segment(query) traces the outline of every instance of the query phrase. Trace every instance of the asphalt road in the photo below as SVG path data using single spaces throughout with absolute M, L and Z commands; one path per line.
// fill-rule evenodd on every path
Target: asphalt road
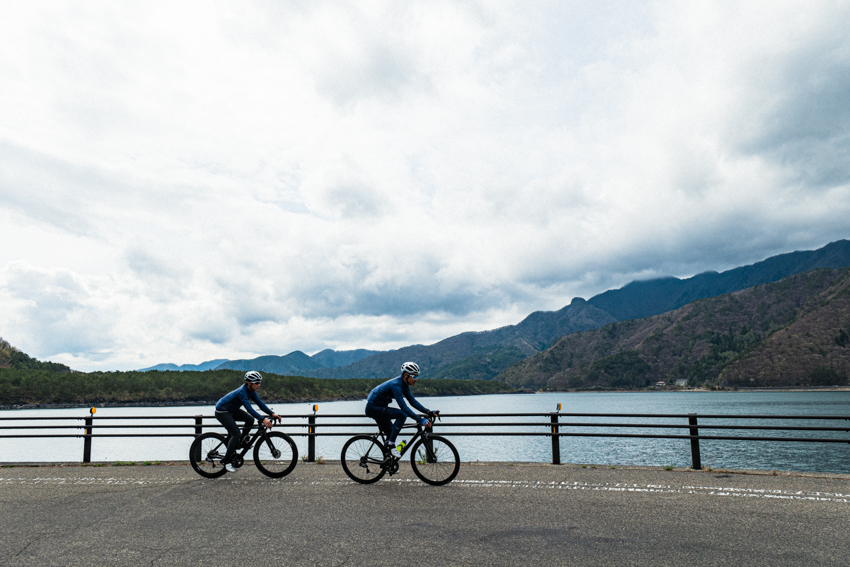
M 417 480 L 406 465 L 399 475 L 365 487 L 348 481 L 337 462 L 323 465 L 299 463 L 292 475 L 280 480 L 267 479 L 250 466 L 220 480 L 204 480 L 187 465 L 13 467 L 0 469 L 0 505 L 4 521 L 0 536 L 0 565 L 82 565 L 314 565 L 321 566 L 404 565 L 409 566 L 572 565 L 757 565 L 761 566 L 850 565 L 850 476 L 776 476 L 751 474 L 541 465 L 463 464 L 457 480 L 445 487 L 430 487 Z

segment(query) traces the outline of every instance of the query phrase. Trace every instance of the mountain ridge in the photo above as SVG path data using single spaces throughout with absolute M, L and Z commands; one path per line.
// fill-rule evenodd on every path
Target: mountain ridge
M 199 364 L 185 364 L 179 365 L 171 363 L 163 363 L 138 370 L 139 372 L 154 371 L 178 371 L 182 372 L 189 371 L 200 371 L 213 370 L 223 363 L 227 362 L 228 359 L 214 359 L 216 360 L 205 361 Z
M 474 355 L 476 349 L 498 346 L 516 349 L 527 356 L 543 349 L 556 338 L 568 333 L 597 327 L 615 320 L 611 316 L 592 306 L 580 298 L 576 298 L 571 304 L 555 312 L 534 312 L 517 324 L 486 331 L 473 331 L 461 333 L 430 345 L 414 345 L 371 356 L 349 365 L 333 369 L 319 369 L 311 376 L 332 378 L 351 377 L 365 378 L 388 377 L 395 374 L 402 363 L 408 360 L 415 360 L 425 374 Z
M 372 353 L 352 361 L 331 366 L 317 359 L 325 350 L 304 361 L 306 355 L 297 350 L 285 356 L 267 355 L 244 361 L 226 361 L 221 368 L 235 367 L 330 378 L 365 378 L 394 376 L 402 361 L 413 360 L 420 364 L 424 375 L 445 378 L 464 376 L 491 379 L 516 362 L 544 350 L 566 334 L 602 327 L 613 322 L 638 319 L 672 311 L 692 302 L 780 280 L 785 277 L 816 268 L 850 268 L 850 240 L 838 240 L 816 250 L 791 252 L 770 257 L 762 261 L 721 272 L 707 271 L 685 279 L 667 277 L 631 282 L 621 288 L 600 293 L 587 300 L 575 297 L 569 305 L 557 311 L 539 311 L 531 313 L 518 324 L 485 331 L 470 331 L 449 337 L 431 345 L 411 345 L 392 351 L 378 352 L 361 349 L 341 353 Z
M 608 290 L 589 299 L 574 298 L 569 305 L 557 311 L 540 311 L 530 314 L 518 324 L 479 333 L 498 333 L 504 329 L 513 329 L 532 326 L 537 321 L 539 329 L 532 337 L 515 336 L 508 340 L 485 342 L 470 341 L 471 332 L 462 333 L 427 346 L 419 345 L 399 348 L 390 355 L 383 353 L 333 370 L 319 369 L 309 375 L 321 377 L 361 377 L 390 376 L 404 360 L 414 360 L 423 368 L 442 378 L 455 378 L 443 369 L 456 365 L 462 375 L 473 375 L 480 379 L 491 379 L 517 360 L 516 348 L 526 357 L 544 349 L 566 334 L 601 327 L 612 322 L 660 314 L 671 310 L 670 305 L 682 306 L 695 300 L 729 293 L 757 285 L 777 281 L 788 275 L 799 273 L 811 267 L 836 268 L 850 267 L 850 240 L 839 240 L 812 251 L 796 251 L 771 257 L 756 263 L 731 269 L 724 272 L 708 271 L 683 280 L 672 277 L 632 282 L 616 290 Z M 571 327 L 557 324 L 567 310 L 574 310 L 579 306 L 596 309 L 591 316 Z M 497 342 L 504 349 L 493 349 Z M 476 364 L 485 371 L 475 371 Z M 467 342 L 467 347 L 458 347 L 463 342 Z M 448 352 L 436 353 L 444 347 Z M 494 364 L 494 357 L 502 362 Z
M 360 359 L 381 352 L 364 349 L 360 349 L 345 351 L 335 351 L 328 348 L 311 356 L 297 350 L 285 355 L 265 355 L 251 359 L 217 359 L 200 363 L 196 365 L 190 364 L 178 365 L 171 363 L 164 363 L 141 369 L 140 372 L 151 371 L 198 371 L 231 369 L 238 370 L 257 370 L 279 374 L 298 374 L 303 371 L 327 367 L 331 368 L 349 364 Z
M 619 321 L 638 319 L 671 311 L 697 300 L 724 294 L 779 280 L 785 277 L 819 268 L 839 268 L 850 267 L 850 240 L 838 240 L 813 251 L 797 251 L 773 256 L 756 263 L 735 268 L 723 272 L 709 271 L 684 279 L 665 277 L 642 281 L 633 281 L 619 289 L 606 291 L 589 299 L 589 303 L 607 312 Z
M 689 385 L 736 386 L 793 386 L 846 384 L 850 371 L 850 296 L 850 269 L 821 268 L 731 293 L 692 302 L 676 310 L 645 318 L 616 322 L 599 329 L 564 336 L 548 349 L 509 367 L 495 378 L 516 387 L 557 391 L 592 388 L 643 388 L 659 380 L 667 381 L 686 380 Z

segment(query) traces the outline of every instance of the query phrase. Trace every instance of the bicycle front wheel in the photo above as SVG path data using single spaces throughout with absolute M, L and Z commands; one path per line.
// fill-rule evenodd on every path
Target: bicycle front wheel
M 219 477 L 225 474 L 226 470 L 220 460 L 225 456 L 226 450 L 226 441 L 224 436 L 213 432 L 209 432 L 201 435 L 194 440 L 190 448 L 190 462 L 193 469 L 202 476 L 208 478 L 214 478 Z
M 426 439 L 420 439 L 413 447 L 410 461 L 414 472 L 423 482 L 433 485 L 443 485 L 452 481 L 458 473 L 460 465 L 459 455 L 455 447 L 445 438 L 431 435 Z
M 265 438 L 258 439 L 254 449 L 254 462 L 258 469 L 267 476 L 274 478 L 280 478 L 285 476 L 293 470 L 297 463 L 298 452 L 295 444 L 289 436 L 280 432 L 266 433 Z
M 346 474 L 353 480 L 359 483 L 366 484 L 374 483 L 382 478 L 387 470 L 382 466 L 385 459 L 384 450 L 373 437 L 366 435 L 358 435 L 348 440 L 343 447 L 341 455 L 341 463 Z

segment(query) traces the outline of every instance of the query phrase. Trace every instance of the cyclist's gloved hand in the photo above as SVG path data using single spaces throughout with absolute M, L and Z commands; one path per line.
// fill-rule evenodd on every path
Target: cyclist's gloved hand
M 420 425 L 427 427 L 430 423 L 428 419 L 422 418 L 420 422 Z

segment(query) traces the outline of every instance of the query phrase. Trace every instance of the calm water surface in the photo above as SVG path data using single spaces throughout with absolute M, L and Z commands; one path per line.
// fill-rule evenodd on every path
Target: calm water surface
M 581 413 L 721 414 L 726 415 L 850 416 L 850 392 L 704 392 L 634 393 L 569 393 L 421 398 L 424 406 L 450 414 L 513 413 L 548 413 L 562 403 L 562 412 Z M 701 454 L 703 467 L 767 469 L 850 473 L 850 444 L 840 443 L 755 442 L 701 440 Z M 691 463 L 689 440 L 567 437 L 560 440 L 561 462 L 603 465 L 640 465 L 688 467 Z M 451 436 L 464 461 L 552 462 L 551 440 L 547 437 Z M 191 437 L 131 438 L 93 438 L 92 461 L 187 460 Z M 7 439 L 2 439 L 2 462 L 45 462 L 82 461 L 83 439 Z M 353 418 L 321 419 L 322 414 L 362 414 L 365 401 L 319 403 L 319 425 L 330 423 L 363 423 L 358 428 L 318 428 L 318 432 L 351 432 L 374 429 L 374 421 Z M 213 416 L 213 406 L 180 407 L 99 408 L 95 417 L 124 416 Z M 452 416 L 437 424 L 437 431 L 488 431 L 477 426 L 447 427 L 451 423 L 548 422 L 548 417 L 475 417 Z M 284 432 L 302 434 L 307 420 L 301 417 L 312 412 L 312 403 L 270 404 L 285 420 Z M 0 418 L 19 417 L 23 421 L 0 421 L 0 426 L 27 425 L 27 416 L 79 417 L 88 415 L 86 408 L 53 410 L 0 410 Z M 336 461 L 347 436 L 318 437 L 315 455 Z M 736 420 L 737 424 L 849 426 L 850 421 Z M 701 430 L 702 435 L 789 436 L 788 432 Z M 580 431 L 686 434 L 683 429 L 595 429 L 584 427 Z M 595 422 L 624 423 L 639 421 L 626 418 L 562 417 L 559 421 L 591 424 Z M 191 432 L 191 429 L 123 429 L 110 432 L 139 433 Z M 809 437 L 850 439 L 847 432 L 813 432 Z M 546 426 L 497 427 L 502 431 L 548 431 L 547 427 Z M 642 419 L 642 423 L 685 423 L 685 419 Z M 158 425 L 191 424 L 191 419 L 157 420 Z M 307 453 L 307 438 L 294 436 L 301 456 Z M 79 420 L 39 422 L 44 425 L 79 425 Z M 134 424 L 130 421 L 105 420 L 94 424 Z M 700 425 L 720 422 L 700 417 Z M 563 427 L 562 433 L 580 429 Z M 4 430 L 0 435 L 10 435 L 16 431 Z

